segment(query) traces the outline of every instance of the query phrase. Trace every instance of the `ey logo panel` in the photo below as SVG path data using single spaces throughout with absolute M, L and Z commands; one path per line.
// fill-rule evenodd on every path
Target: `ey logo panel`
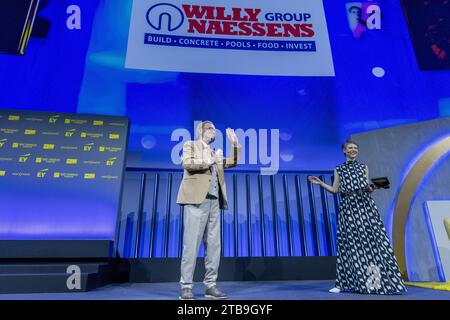
M 65 136 L 68 137 L 72 137 L 74 134 L 76 130 L 77 129 L 69 129 L 71 130 L 67 130 L 65 133 Z
M 24 163 L 27 162 L 31 154 L 27 154 L 19 156 L 18 162 Z
M 106 165 L 109 166 L 113 166 L 115 162 L 117 159 L 116 157 L 112 157 L 114 158 L 110 158 L 106 161 Z
M 84 151 L 88 152 L 91 151 L 94 145 L 94 143 L 91 143 L 84 145 L 83 150 Z
M 40 178 L 44 178 L 46 175 L 48 171 L 48 168 L 44 169 L 43 169 L 37 172 L 37 177 Z
M 53 123 L 53 124 L 57 122 L 57 121 L 60 116 L 58 115 L 54 115 L 56 116 L 51 116 L 49 119 L 49 123 Z

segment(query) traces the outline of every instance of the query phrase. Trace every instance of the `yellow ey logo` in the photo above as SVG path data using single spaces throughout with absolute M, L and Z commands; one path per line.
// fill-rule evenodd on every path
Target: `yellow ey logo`
M 94 120 L 93 123 L 94 126 L 99 126 L 103 125 L 104 122 L 100 120 Z
M 93 179 L 95 178 L 95 174 L 93 173 L 85 173 L 84 175 L 84 179 Z
M 41 178 L 45 177 L 46 173 L 47 173 L 48 169 L 42 169 L 44 170 L 40 170 L 37 174 L 37 177 Z
M 7 140 L 8 139 L 4 139 L 0 140 L 0 148 L 3 147 Z
M 83 149 L 85 151 L 91 151 L 92 147 L 93 147 L 94 143 L 90 143 L 86 145 L 85 145 Z
M 70 119 L 65 119 L 64 123 L 66 124 L 70 124 Z
M 75 129 L 72 129 L 67 131 L 66 130 L 65 135 L 67 137 L 72 137 L 75 131 Z
M 29 158 L 30 154 L 26 154 L 19 157 L 19 162 L 27 162 L 28 158 Z
M 60 177 L 60 173 L 58 172 L 54 172 L 53 177 L 55 178 L 59 178 Z
M 44 144 L 43 147 L 43 149 L 47 150 L 51 150 L 54 149 L 54 144 Z
M 66 160 L 66 164 L 77 164 L 77 159 L 73 159 L 69 158 Z
M 19 143 L 15 142 L 12 143 L 12 148 L 18 148 L 19 147 Z
M 57 119 L 58 121 L 59 115 L 56 115 L 49 118 L 49 123 L 56 123 Z
M 38 157 L 37 157 L 35 161 L 37 163 L 41 163 L 42 162 L 42 158 Z
M 120 135 L 118 134 L 109 134 L 109 138 L 113 140 L 115 140 L 119 139 Z
M 9 115 L 8 120 L 13 121 L 15 121 L 20 120 L 20 116 L 18 115 Z
M 0 171 L 0 176 L 5 176 L 6 175 L 6 171 Z
M 99 150 L 100 152 L 104 152 L 105 151 L 105 147 L 101 146 L 100 145 Z
M 88 137 L 87 136 L 86 132 L 82 132 L 80 136 L 84 138 L 84 137 Z
M 34 135 L 36 134 L 36 130 L 32 129 L 26 129 L 25 131 L 25 135 Z
M 111 158 L 106 161 L 106 165 L 109 166 L 113 166 L 115 162 L 115 161 L 117 158 L 115 157 L 113 158 Z

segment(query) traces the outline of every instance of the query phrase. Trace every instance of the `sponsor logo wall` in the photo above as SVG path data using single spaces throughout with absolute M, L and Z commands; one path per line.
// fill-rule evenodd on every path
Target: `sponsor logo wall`
M 40 238 L 81 239 L 86 237 L 91 238 L 114 239 L 115 227 L 118 211 L 129 125 L 128 118 L 90 115 L 9 110 L 0 110 L 0 199 L 3 208 L 2 221 L 0 228 L 0 239 Z M 32 221 L 38 223 L 33 226 Z

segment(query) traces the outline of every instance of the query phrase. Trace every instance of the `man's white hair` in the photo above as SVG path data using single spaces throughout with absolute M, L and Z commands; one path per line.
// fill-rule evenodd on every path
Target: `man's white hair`
M 204 125 L 208 124 L 212 124 L 214 126 L 213 122 L 208 120 L 207 121 L 203 121 L 198 124 L 196 130 L 195 135 L 197 140 L 202 138 L 203 128 Z

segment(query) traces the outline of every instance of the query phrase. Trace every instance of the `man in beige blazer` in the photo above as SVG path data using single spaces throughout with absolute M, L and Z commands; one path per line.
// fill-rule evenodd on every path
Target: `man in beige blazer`
M 184 172 L 177 199 L 177 203 L 184 206 L 184 220 L 183 249 L 181 265 L 181 276 L 180 280 L 181 292 L 179 299 L 184 300 L 193 300 L 194 296 L 192 292 L 193 284 L 193 276 L 201 240 L 203 239 L 206 253 L 205 258 L 205 267 L 206 271 L 204 282 L 206 288 L 205 297 L 215 299 L 227 299 L 226 295 L 217 288 L 216 283 L 221 254 L 220 223 L 220 209 L 228 209 L 225 179 L 224 174 L 224 168 L 236 167 L 241 147 L 236 135 L 232 129 L 227 128 L 226 133 L 232 145 L 230 157 L 225 159 L 220 149 L 215 152 L 209 146 L 214 140 L 217 133 L 213 123 L 209 121 L 204 121 L 197 126 L 196 134 L 197 140 L 186 142 L 183 147 L 182 162 Z

